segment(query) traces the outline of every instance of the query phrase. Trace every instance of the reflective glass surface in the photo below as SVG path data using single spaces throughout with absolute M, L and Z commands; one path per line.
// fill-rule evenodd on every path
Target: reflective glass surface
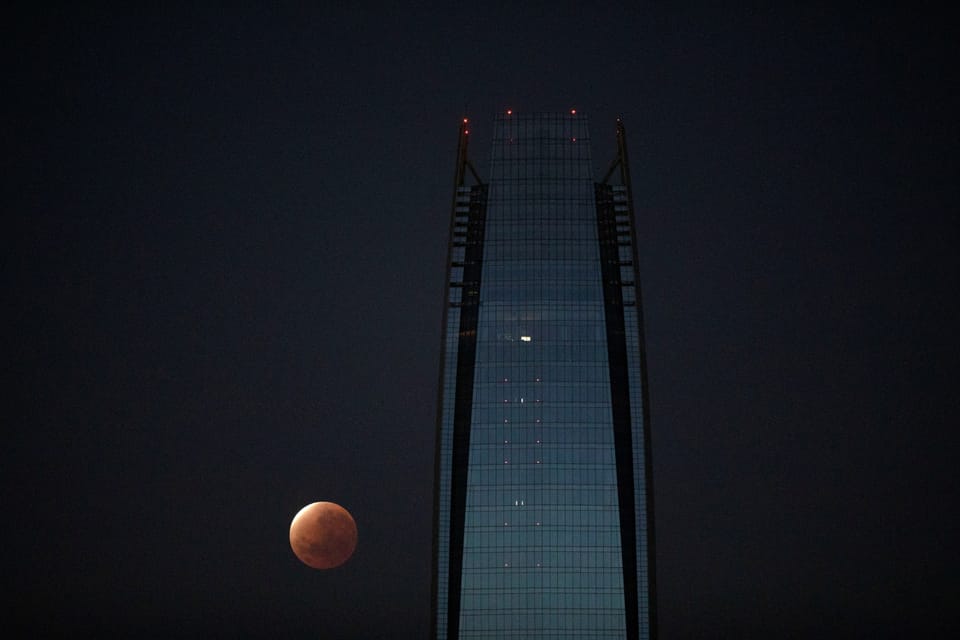
M 594 176 L 586 118 L 571 113 L 498 116 L 495 125 L 486 203 L 466 481 L 462 521 L 462 563 L 459 586 L 449 584 L 451 550 L 451 475 L 455 394 L 462 286 L 450 288 L 438 451 L 437 637 L 447 637 L 448 589 L 459 589 L 458 630 L 459 638 L 627 638 L 621 526 L 636 527 L 637 557 L 646 559 L 645 504 L 638 504 L 635 522 L 620 522 L 604 296 L 602 283 Z M 635 489 L 639 501 L 645 497 L 642 406 L 637 310 L 625 311 L 628 356 Z M 637 566 L 642 628 L 647 608 L 645 561 Z M 452 283 L 462 276 L 454 248 L 450 275 Z M 624 261 L 633 260 L 631 245 L 620 249 Z M 620 278 L 633 283 L 632 266 Z M 633 285 L 623 287 L 623 296 L 633 295 Z

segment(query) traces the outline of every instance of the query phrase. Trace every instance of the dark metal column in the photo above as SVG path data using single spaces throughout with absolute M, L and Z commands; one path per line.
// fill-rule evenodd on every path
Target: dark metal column
M 468 471 L 474 373 L 479 312 L 479 298 L 487 197 L 487 185 L 481 183 L 478 175 L 468 158 L 468 121 L 465 117 L 459 131 L 448 257 L 448 274 L 452 273 L 453 267 L 463 267 L 463 276 L 460 282 L 448 282 L 448 288 L 462 288 L 460 311 L 454 415 L 453 445 L 450 483 L 451 491 L 449 521 L 449 570 L 447 588 L 447 638 L 458 638 L 466 492 Z M 442 424 L 444 373 L 441 365 L 438 406 L 434 510 L 434 566 L 432 592 L 431 638 L 436 638 L 437 614 L 437 562 L 439 499 L 441 483 L 439 462 Z M 454 247 L 465 247 L 463 262 L 454 264 L 452 259 Z M 478 184 L 465 187 L 468 170 Z M 448 296 L 444 311 L 444 331 L 447 327 L 447 310 L 451 304 Z M 465 203 L 468 207 L 466 216 L 460 211 Z

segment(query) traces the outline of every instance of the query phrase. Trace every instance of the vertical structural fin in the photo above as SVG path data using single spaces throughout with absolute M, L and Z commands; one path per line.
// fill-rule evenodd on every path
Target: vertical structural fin
M 450 475 L 448 565 L 446 579 L 447 598 L 445 608 L 446 630 L 443 637 L 458 638 L 463 550 L 464 523 L 474 376 L 479 308 L 479 298 L 486 211 L 487 189 L 469 159 L 468 152 L 469 131 L 468 119 L 464 118 L 459 130 L 447 265 L 447 303 L 444 307 L 444 332 L 450 331 L 448 324 L 450 308 L 455 305 L 459 313 L 456 348 L 456 383 L 453 404 L 453 432 L 449 471 Z M 434 509 L 434 567 L 432 579 L 432 603 L 431 638 L 438 638 L 438 593 L 441 569 L 438 560 L 440 521 L 440 487 L 445 484 L 446 478 L 441 479 L 442 433 L 444 425 L 444 365 L 448 359 L 444 355 L 441 366 L 438 405 Z M 453 253 L 458 247 L 463 253 L 463 260 L 456 263 L 463 268 L 462 277 L 455 282 L 451 280 L 454 269 Z M 458 303 L 451 302 L 449 291 L 454 287 L 462 291 Z M 476 182 L 467 186 L 467 171 Z

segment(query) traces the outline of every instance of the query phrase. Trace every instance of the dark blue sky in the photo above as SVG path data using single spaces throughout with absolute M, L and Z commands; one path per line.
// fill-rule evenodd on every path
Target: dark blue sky
M 597 173 L 614 156 L 613 119 L 623 114 L 628 132 L 641 240 L 654 447 L 660 615 L 662 638 L 938 636 L 957 630 L 957 491 L 958 91 L 955 35 L 947 19 L 921 10 L 717 9 L 514 2 L 482 7 L 211 9 L 52 8 L 10 11 L 4 32 L 2 193 L 8 228 L 3 241 L 8 376 L 2 480 L 6 628 L 36 635 L 423 638 L 428 628 L 434 423 L 447 231 L 457 125 L 465 112 L 473 119 L 472 156 L 482 172 L 496 110 L 578 110 L 590 114 Z M 286 544 L 289 521 L 301 506 L 316 499 L 336 501 L 352 511 L 360 531 L 359 549 L 349 564 L 327 573 L 308 570 Z

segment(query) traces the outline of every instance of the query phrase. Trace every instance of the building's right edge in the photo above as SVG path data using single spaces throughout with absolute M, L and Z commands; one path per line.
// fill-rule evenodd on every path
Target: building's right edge
M 621 522 L 632 522 L 634 527 L 622 527 L 625 604 L 628 638 L 653 639 L 657 638 L 653 480 L 652 476 L 649 395 L 635 214 L 624 125 L 617 119 L 617 156 L 604 181 L 596 185 L 598 236 L 600 240 L 615 430 Z M 607 180 L 619 168 L 620 184 L 610 185 Z

